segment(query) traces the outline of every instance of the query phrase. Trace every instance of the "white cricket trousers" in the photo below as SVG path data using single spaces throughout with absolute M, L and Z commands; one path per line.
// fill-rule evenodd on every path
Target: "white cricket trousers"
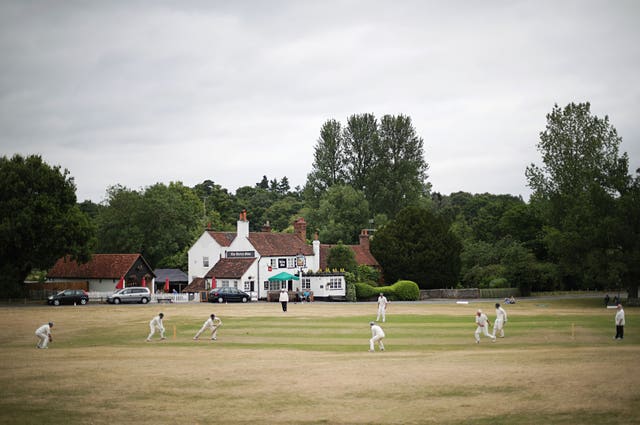
M 151 340 L 152 336 L 155 334 L 156 330 L 159 330 L 160 332 L 161 338 L 164 339 L 165 337 L 165 331 L 164 327 L 160 327 L 156 328 L 156 326 L 152 324 L 150 324 L 150 332 L 147 338 L 147 340 Z
M 382 340 L 384 337 L 380 335 L 375 335 L 377 336 L 372 337 L 369 342 L 370 342 L 370 351 L 374 351 L 374 346 L 375 342 L 379 342 L 378 343 L 380 350 L 384 350 L 384 345 Z
M 43 333 L 38 333 L 36 332 L 35 334 L 40 340 L 37 345 L 38 348 L 47 348 L 49 340 L 48 335 L 49 334 Z
M 504 337 L 504 330 L 503 325 L 504 327 L 504 321 L 501 319 L 496 319 L 494 322 L 493 333 L 493 337 L 495 338 L 497 333 L 500 337 Z
M 198 331 L 194 337 L 194 338 L 198 338 L 206 329 L 210 329 L 212 333 L 211 332 L 211 337 L 212 339 L 216 338 L 217 332 L 217 326 L 212 326 L 212 327 L 204 325 L 203 325 L 199 331 Z
M 382 322 L 385 322 L 385 318 L 386 308 L 382 306 L 379 306 L 378 310 L 377 317 L 376 321 L 380 321 L 381 316 L 382 318 Z
M 477 328 L 475 332 L 475 339 L 478 343 L 480 340 L 480 336 L 481 332 L 487 337 L 495 340 L 495 337 L 488 333 L 488 326 L 484 325 L 486 326 L 477 326 Z

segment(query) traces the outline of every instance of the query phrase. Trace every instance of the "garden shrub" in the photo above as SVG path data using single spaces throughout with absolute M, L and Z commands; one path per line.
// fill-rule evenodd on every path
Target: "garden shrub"
M 382 292 L 389 300 L 410 301 L 418 300 L 420 296 L 419 286 L 414 282 L 406 280 L 396 282 L 395 284 L 389 286 L 375 287 L 362 282 L 355 283 L 357 299 L 370 299 L 375 297 Z

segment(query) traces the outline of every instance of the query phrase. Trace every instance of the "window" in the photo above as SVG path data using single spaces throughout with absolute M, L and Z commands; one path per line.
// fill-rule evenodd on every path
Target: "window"
M 264 289 L 265 290 L 269 290 L 269 281 L 264 281 L 263 285 Z
M 221 287 L 229 287 L 229 281 L 227 280 L 222 280 L 221 283 Z
M 270 265 L 273 269 L 277 268 L 277 259 L 273 258 L 271 258 L 270 261 Z
M 311 279 L 309 278 L 302 278 L 301 288 L 304 289 L 310 289 L 311 285 Z
M 250 281 L 244 281 L 244 291 L 246 292 L 250 292 L 251 290 L 251 288 Z
M 203 267 L 209 267 L 209 257 L 203 257 Z
M 287 259 L 285 258 L 279 258 L 278 261 L 278 268 L 286 268 L 287 266 Z
M 293 258 L 287 258 L 287 268 L 295 268 L 297 267 L 296 263 L 296 259 L 295 257 Z
M 282 289 L 286 289 L 287 284 L 286 282 L 272 281 L 270 282 L 268 282 L 269 287 L 268 289 L 272 291 L 278 291 Z M 264 283 L 267 284 L 267 282 Z
M 342 278 L 338 277 L 331 277 L 327 286 L 328 290 L 334 290 L 341 289 L 342 287 Z

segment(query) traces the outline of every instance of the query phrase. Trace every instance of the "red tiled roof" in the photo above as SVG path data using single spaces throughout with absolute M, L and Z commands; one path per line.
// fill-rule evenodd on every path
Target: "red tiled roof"
M 306 256 L 310 256 L 314 255 L 312 247 L 295 234 L 287 233 L 254 232 L 249 234 L 248 240 L 256 249 L 260 256 L 294 256 L 301 253 Z
M 220 246 L 228 247 L 233 241 L 237 235 L 235 232 L 226 232 L 206 231 Z
M 89 262 L 85 264 L 79 264 L 75 261 L 70 260 L 69 256 L 59 259 L 53 267 L 47 274 L 47 278 L 67 278 L 118 279 L 126 275 L 141 255 L 142 254 L 94 254 Z
M 356 263 L 359 265 L 365 265 L 376 268 L 380 268 L 380 266 L 376 259 L 373 256 L 370 251 L 361 245 L 345 245 L 349 248 L 354 252 Z M 320 268 L 323 270 L 327 268 L 327 262 L 330 250 L 337 245 L 325 244 L 320 244 Z
M 242 276 L 256 260 L 256 258 L 242 258 L 238 259 L 224 258 L 218 261 L 209 271 L 205 276 L 205 278 L 210 278 L 214 277 L 217 279 L 222 279 L 226 278 L 231 279 L 240 279 Z

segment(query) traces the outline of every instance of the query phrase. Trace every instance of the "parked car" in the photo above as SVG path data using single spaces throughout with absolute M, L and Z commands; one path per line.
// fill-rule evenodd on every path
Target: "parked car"
M 225 302 L 241 302 L 245 303 L 251 300 L 250 294 L 233 287 L 219 287 L 211 290 L 208 295 L 208 302 L 218 302 L 220 303 Z
M 76 304 L 85 305 L 89 302 L 89 297 L 87 292 L 81 289 L 66 289 L 54 295 L 48 297 L 48 304 L 57 306 L 63 304 Z
M 145 304 L 149 302 L 151 298 L 151 294 L 149 288 L 145 287 L 129 287 L 118 290 L 111 295 L 107 297 L 107 302 L 112 304 L 129 303 L 140 303 Z

